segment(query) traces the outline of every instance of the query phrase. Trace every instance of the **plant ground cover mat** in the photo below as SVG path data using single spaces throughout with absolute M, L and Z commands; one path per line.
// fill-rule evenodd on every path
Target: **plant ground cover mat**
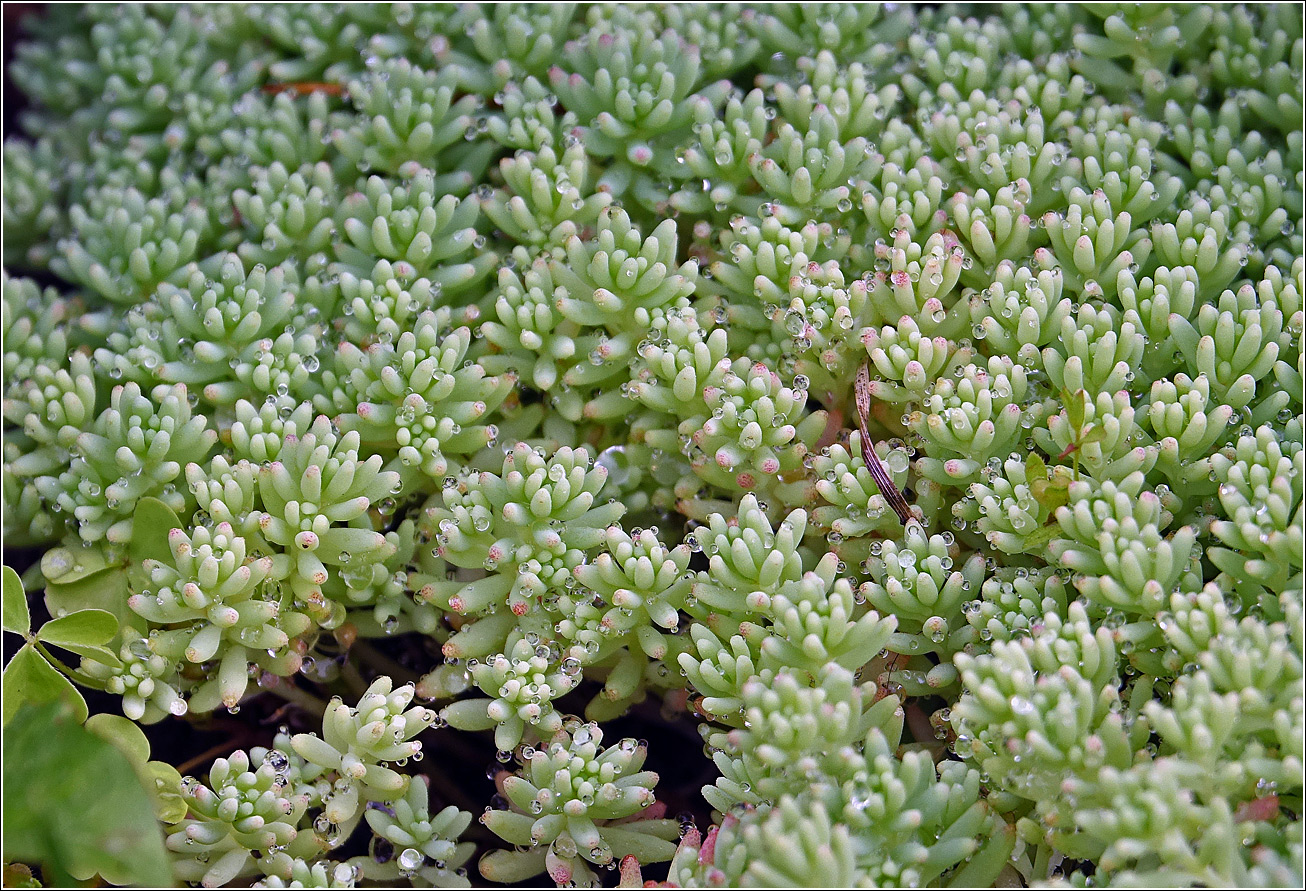
M 1290 4 L 778 4 L 52 5 L 27 18 L 8 73 L 22 101 L 3 148 L 4 882 L 293 886 L 542 884 L 587 886 L 1300 885 L 1302 881 L 1303 681 L 1303 20 Z

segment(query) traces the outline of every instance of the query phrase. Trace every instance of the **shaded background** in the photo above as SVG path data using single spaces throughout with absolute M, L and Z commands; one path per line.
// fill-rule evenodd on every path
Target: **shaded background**
M 26 34 L 21 22 L 30 15 L 42 15 L 46 4 L 40 3 L 5 3 L 3 7 L 3 112 L 2 133 L 5 138 L 18 132 L 18 118 L 28 103 L 12 82 L 9 72 L 9 65 L 12 60 L 14 47 Z

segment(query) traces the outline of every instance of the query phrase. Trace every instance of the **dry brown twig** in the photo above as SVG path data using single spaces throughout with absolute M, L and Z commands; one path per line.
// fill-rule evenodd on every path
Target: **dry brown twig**
M 893 482 L 886 468 L 875 451 L 868 430 L 871 397 L 868 365 L 864 361 L 858 371 L 854 385 L 856 409 L 861 441 L 861 450 L 864 461 L 870 471 L 873 478 L 889 505 L 905 526 L 915 519 L 913 514 L 902 493 Z

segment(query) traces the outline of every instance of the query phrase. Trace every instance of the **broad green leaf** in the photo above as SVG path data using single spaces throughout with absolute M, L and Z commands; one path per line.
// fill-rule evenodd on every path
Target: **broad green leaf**
M 1062 390 L 1061 394 L 1068 421 L 1074 430 L 1079 430 L 1083 425 L 1085 410 L 1085 399 L 1087 395 L 1083 389 L 1073 392 Z
M 116 616 L 120 623 L 135 617 L 127 604 L 129 595 L 126 564 L 121 562 L 109 562 L 100 548 L 54 548 L 47 552 L 42 561 L 42 570 L 46 580 L 45 602 L 52 616 L 65 615 L 89 608 L 105 610 Z
M 3 677 L 3 722 L 6 726 L 24 703 L 40 704 L 64 700 L 70 703 L 79 722 L 86 719 L 88 708 L 82 695 L 67 678 L 49 664 L 41 653 L 30 642 L 21 648 L 4 668 Z
M 1024 552 L 1030 554 L 1040 554 L 1050 542 L 1062 533 L 1056 522 L 1039 528 L 1026 537 L 1024 545 Z
M 4 844 L 6 858 L 42 864 L 49 876 L 87 881 L 97 874 L 110 883 L 162 887 L 173 885 L 170 864 L 151 800 L 127 757 L 114 746 L 90 732 L 65 708 L 45 706 L 23 708 L 6 728 L 4 736 L 3 780 Z
M 1027 455 L 1026 462 L 1026 478 L 1031 484 L 1035 480 L 1041 480 L 1046 478 L 1047 474 L 1046 467 L 1046 463 L 1041 455 L 1036 452 L 1031 452 Z
M 114 639 L 119 632 L 118 619 L 111 612 L 95 609 L 85 609 L 52 620 L 37 631 L 37 638 L 44 642 L 114 667 L 121 666 L 121 661 L 116 653 L 102 645 Z
M 172 555 L 168 543 L 170 531 L 175 528 L 182 528 L 183 524 L 173 510 L 157 498 L 148 497 L 138 500 L 133 516 L 132 536 L 129 548 L 132 559 L 138 562 L 148 559 L 164 561 L 170 560 Z
M 63 547 L 49 549 L 43 556 L 41 561 L 42 573 L 48 582 L 59 584 L 70 584 L 94 575 L 111 566 L 102 551 L 96 547 L 72 549 Z
M 30 614 L 22 582 L 15 570 L 5 564 L 0 571 L 3 589 L 3 630 L 26 636 L 30 629 Z
M 137 723 L 121 716 L 104 713 L 90 716 L 84 726 L 93 733 L 113 745 L 129 759 L 142 785 L 150 795 L 158 818 L 169 825 L 184 819 L 188 807 L 180 792 L 181 776 L 175 767 L 164 762 L 149 760 L 150 746 L 148 739 Z
M 187 816 L 189 805 L 181 793 L 181 775 L 177 769 L 168 763 L 160 761 L 149 761 L 144 766 L 143 773 L 137 771 L 143 783 L 151 792 L 157 817 L 161 821 L 170 825 L 178 823 Z
M 136 723 L 122 716 L 102 713 L 90 717 L 85 723 L 86 729 L 113 745 L 133 763 L 143 765 L 148 761 L 150 753 L 150 744 L 148 738 Z
M 37 633 L 37 637 L 44 642 L 62 646 L 73 644 L 96 646 L 106 644 L 117 635 L 119 628 L 117 618 L 111 613 L 96 609 L 84 609 L 51 620 L 41 627 Z
M 71 652 L 79 656 L 88 658 L 114 668 L 119 668 L 122 664 L 119 655 L 112 650 L 103 646 L 79 644 L 57 644 L 60 648 Z

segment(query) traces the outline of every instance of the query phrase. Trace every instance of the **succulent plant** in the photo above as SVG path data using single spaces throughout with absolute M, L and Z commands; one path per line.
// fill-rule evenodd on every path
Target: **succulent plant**
M 161 825 L 131 828 L 149 856 L 77 835 L 101 777 L 70 768 L 44 811 L 63 847 L 7 818 L 16 787 L 6 769 L 5 856 L 39 868 L 46 882 L 464 886 L 480 881 L 682 885 L 1300 885 L 1305 291 L 1301 17 L 1288 4 L 55 6 L 30 20 L 10 72 L 26 102 L 4 149 L 3 422 L 5 631 L 21 637 L 5 672 L 6 745 L 99 729 L 122 751 Z M 150 761 L 133 734 L 89 709 L 146 726 L 160 758 L 207 764 L 215 752 L 158 753 L 180 720 L 231 737 L 205 779 Z

